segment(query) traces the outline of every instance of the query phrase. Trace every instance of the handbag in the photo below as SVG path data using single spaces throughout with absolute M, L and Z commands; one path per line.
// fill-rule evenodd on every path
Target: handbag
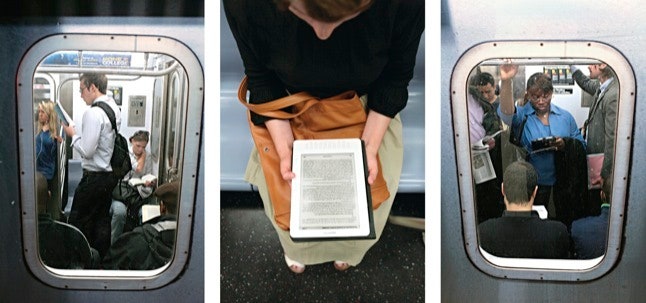
M 246 99 L 247 87 L 247 76 L 239 83 L 238 98 L 243 105 L 249 109 L 247 116 L 252 137 L 259 154 L 260 162 L 267 185 L 274 212 L 274 218 L 278 226 L 284 230 L 289 230 L 291 203 L 291 188 L 288 182 L 281 177 L 279 166 L 280 160 L 269 132 L 264 125 L 255 125 L 251 120 L 251 111 L 263 116 L 280 119 L 289 119 L 291 127 L 295 140 L 314 139 L 361 138 L 367 117 L 366 111 L 355 91 L 349 91 L 332 97 L 321 99 L 313 96 L 306 92 L 301 92 L 262 104 L 249 104 Z M 390 195 L 385 179 L 383 178 L 381 164 L 378 157 L 378 174 L 370 189 L 373 209 L 377 209 Z M 292 107 L 289 112 L 281 110 Z
M 112 192 L 112 199 L 124 202 L 125 206 L 129 206 L 133 200 L 137 199 L 139 196 L 137 189 L 129 185 L 127 181 L 123 180 L 119 180 L 116 185 Z
M 136 187 L 130 185 L 128 181 L 124 180 L 119 180 L 112 192 L 112 199 L 120 201 L 127 207 L 126 220 L 123 228 L 123 232 L 131 231 L 137 226 L 141 225 L 141 221 L 139 213 L 144 204 L 150 204 L 152 197 L 143 198 Z

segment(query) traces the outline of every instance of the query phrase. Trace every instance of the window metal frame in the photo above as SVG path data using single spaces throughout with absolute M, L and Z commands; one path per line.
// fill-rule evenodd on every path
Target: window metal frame
M 465 52 L 455 65 L 451 78 L 451 102 L 459 186 L 464 246 L 469 258 L 478 269 L 492 276 L 509 279 L 572 281 L 584 281 L 596 279 L 608 273 L 619 259 L 621 252 L 626 204 L 626 195 L 629 178 L 629 166 L 632 147 L 633 125 L 636 89 L 634 72 L 626 58 L 616 49 L 606 44 L 594 41 L 492 41 L 476 45 Z M 613 197 L 611 207 L 606 254 L 600 258 L 589 260 L 567 260 L 504 258 L 494 257 L 481 250 L 478 244 L 477 229 L 477 213 L 475 209 L 473 177 L 471 167 L 467 103 L 468 77 L 474 68 L 485 61 L 506 58 L 533 61 L 538 65 L 542 58 L 555 58 L 565 61 L 569 58 L 576 59 L 592 59 L 604 62 L 613 68 L 620 84 L 615 147 Z
M 184 67 L 188 81 L 183 142 L 179 142 L 183 154 L 194 155 L 195 151 L 200 149 L 201 119 L 189 119 L 189 117 L 201 117 L 203 112 L 204 90 L 203 70 L 195 54 L 184 44 L 175 39 L 159 36 L 88 34 L 56 34 L 42 39 L 34 44 L 24 56 L 19 66 L 16 85 L 19 132 L 19 154 L 23 251 L 26 263 L 34 275 L 46 284 L 54 287 L 66 289 L 91 289 L 95 290 L 118 289 L 152 289 L 161 287 L 175 280 L 186 267 L 191 245 L 199 157 L 183 157 L 180 196 L 180 202 L 178 206 L 176 240 L 173 258 L 170 263 L 158 269 L 138 271 L 112 270 L 72 270 L 54 269 L 43 264 L 40 259 L 37 244 L 38 220 L 35 192 L 35 164 L 33 154 L 34 147 L 33 98 L 32 82 L 41 61 L 53 52 L 68 50 L 144 52 L 165 54 L 174 58 Z

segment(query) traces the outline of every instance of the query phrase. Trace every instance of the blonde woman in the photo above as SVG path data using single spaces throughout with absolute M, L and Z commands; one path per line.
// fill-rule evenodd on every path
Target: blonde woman
M 50 100 L 45 101 L 41 101 L 38 106 L 38 132 L 36 135 L 36 169 L 44 176 L 47 181 L 48 195 L 46 198 L 46 209 L 39 210 L 40 212 L 47 213 L 54 219 L 59 219 L 61 210 L 60 201 L 56 199 L 52 199 L 51 196 L 54 190 L 54 176 L 56 175 L 57 159 L 57 142 L 63 142 L 59 135 L 57 125 L 58 119 L 54 109 L 54 102 Z
M 57 147 L 56 142 L 61 142 L 62 140 L 57 133 L 57 124 L 58 120 L 54 108 L 54 101 L 41 101 L 38 106 L 38 118 L 39 130 L 36 136 L 36 165 L 37 171 L 42 173 L 47 180 L 48 188 L 50 195 L 53 189 L 53 179 L 56 171 L 57 155 Z

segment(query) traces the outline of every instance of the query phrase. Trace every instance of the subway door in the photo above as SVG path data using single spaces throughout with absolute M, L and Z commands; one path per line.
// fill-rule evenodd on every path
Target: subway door
M 160 160 L 165 158 L 163 155 L 165 143 L 165 125 L 166 123 L 164 118 L 166 113 L 166 97 L 168 76 L 161 76 L 155 78 L 153 86 L 153 99 L 152 106 L 153 114 L 152 114 L 150 143 L 149 144 L 151 154 L 157 161 L 157 165 L 156 169 L 160 185 L 166 178 L 166 161 Z
M 160 173 L 162 177 L 162 182 L 168 182 L 178 180 L 181 175 L 180 169 L 183 158 L 183 138 L 184 126 L 181 122 L 186 110 L 185 106 L 182 101 L 185 96 L 186 79 L 182 69 L 178 69 L 168 77 L 165 110 L 164 143 L 162 146 L 162 161 Z

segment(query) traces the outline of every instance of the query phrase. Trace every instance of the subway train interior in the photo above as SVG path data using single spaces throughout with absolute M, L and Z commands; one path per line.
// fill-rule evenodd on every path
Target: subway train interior
M 644 237 L 646 207 L 640 199 L 646 195 L 642 171 L 646 142 L 640 130 L 644 128 L 645 101 L 638 88 L 646 86 L 646 58 L 643 54 L 644 42 L 643 6 L 637 1 L 621 1 L 619 5 L 612 1 L 582 2 L 543 1 L 539 4 L 526 1 L 490 1 L 479 3 L 460 0 L 443 0 L 441 8 L 441 142 L 441 218 L 441 298 L 446 302 L 641 302 L 646 294 L 643 286 L 646 279 L 644 255 L 646 244 Z M 469 141 L 470 122 L 469 86 L 474 75 L 490 73 L 499 84 L 501 72 L 508 63 L 518 68 L 512 83 L 514 100 L 523 99 L 526 81 L 534 73 L 548 74 L 553 90 L 551 103 L 571 113 L 578 128 L 583 126 L 595 100 L 576 83 L 572 73 L 578 68 L 585 74 L 592 73 L 588 67 L 609 66 L 614 72 L 618 88 L 615 125 L 610 125 L 606 134 L 615 137 L 610 141 L 614 149 L 609 211 L 604 252 L 598 257 L 560 258 L 526 258 L 502 257 L 483 250 L 478 230 L 479 212 L 477 179 L 483 176 L 483 162 L 471 160 L 475 152 Z M 503 129 L 501 136 L 502 166 L 523 159 L 509 142 L 511 129 Z M 580 200 L 572 200 L 566 211 L 571 211 L 573 219 L 598 215 L 599 204 L 590 212 L 574 212 Z M 558 220 L 558 205 L 554 199 L 543 208 L 548 219 Z M 576 163 L 556 164 L 556 171 L 569 169 Z M 588 178 L 585 174 L 573 178 Z
M 0 104 L 2 111 L 0 143 L 0 207 L 3 244 L 0 250 L 0 302 L 202 302 L 204 298 L 204 130 L 203 122 L 204 88 L 204 3 L 199 1 L 91 1 L 80 3 L 65 1 L 36 1 L 22 4 L 3 11 L 0 21 L 0 38 L 6 45 L 0 52 L 2 58 Z M 66 112 L 78 131 L 83 127 L 83 114 L 89 108 L 81 97 L 79 77 L 88 73 L 105 74 L 108 80 L 107 95 L 114 99 L 120 110 L 120 132 L 126 139 L 143 130 L 150 134 L 146 149 L 152 160 L 152 174 L 156 176 L 158 186 L 177 181 L 179 186 L 176 223 L 170 260 L 156 268 L 143 270 L 125 268 L 116 270 L 90 265 L 86 260 L 88 243 L 76 245 L 65 241 L 52 244 L 39 227 L 43 213 L 54 220 L 56 226 L 77 229 L 67 222 L 75 193 L 83 173 L 81 156 L 70 145 L 71 139 L 59 124 L 55 133 L 60 140 L 55 141 L 55 168 L 50 191 L 36 191 L 40 173 L 37 169 L 39 122 L 39 110 L 43 104 L 55 102 Z M 49 245 L 82 251 L 78 255 L 63 255 L 65 267 L 43 255 L 42 248 Z

